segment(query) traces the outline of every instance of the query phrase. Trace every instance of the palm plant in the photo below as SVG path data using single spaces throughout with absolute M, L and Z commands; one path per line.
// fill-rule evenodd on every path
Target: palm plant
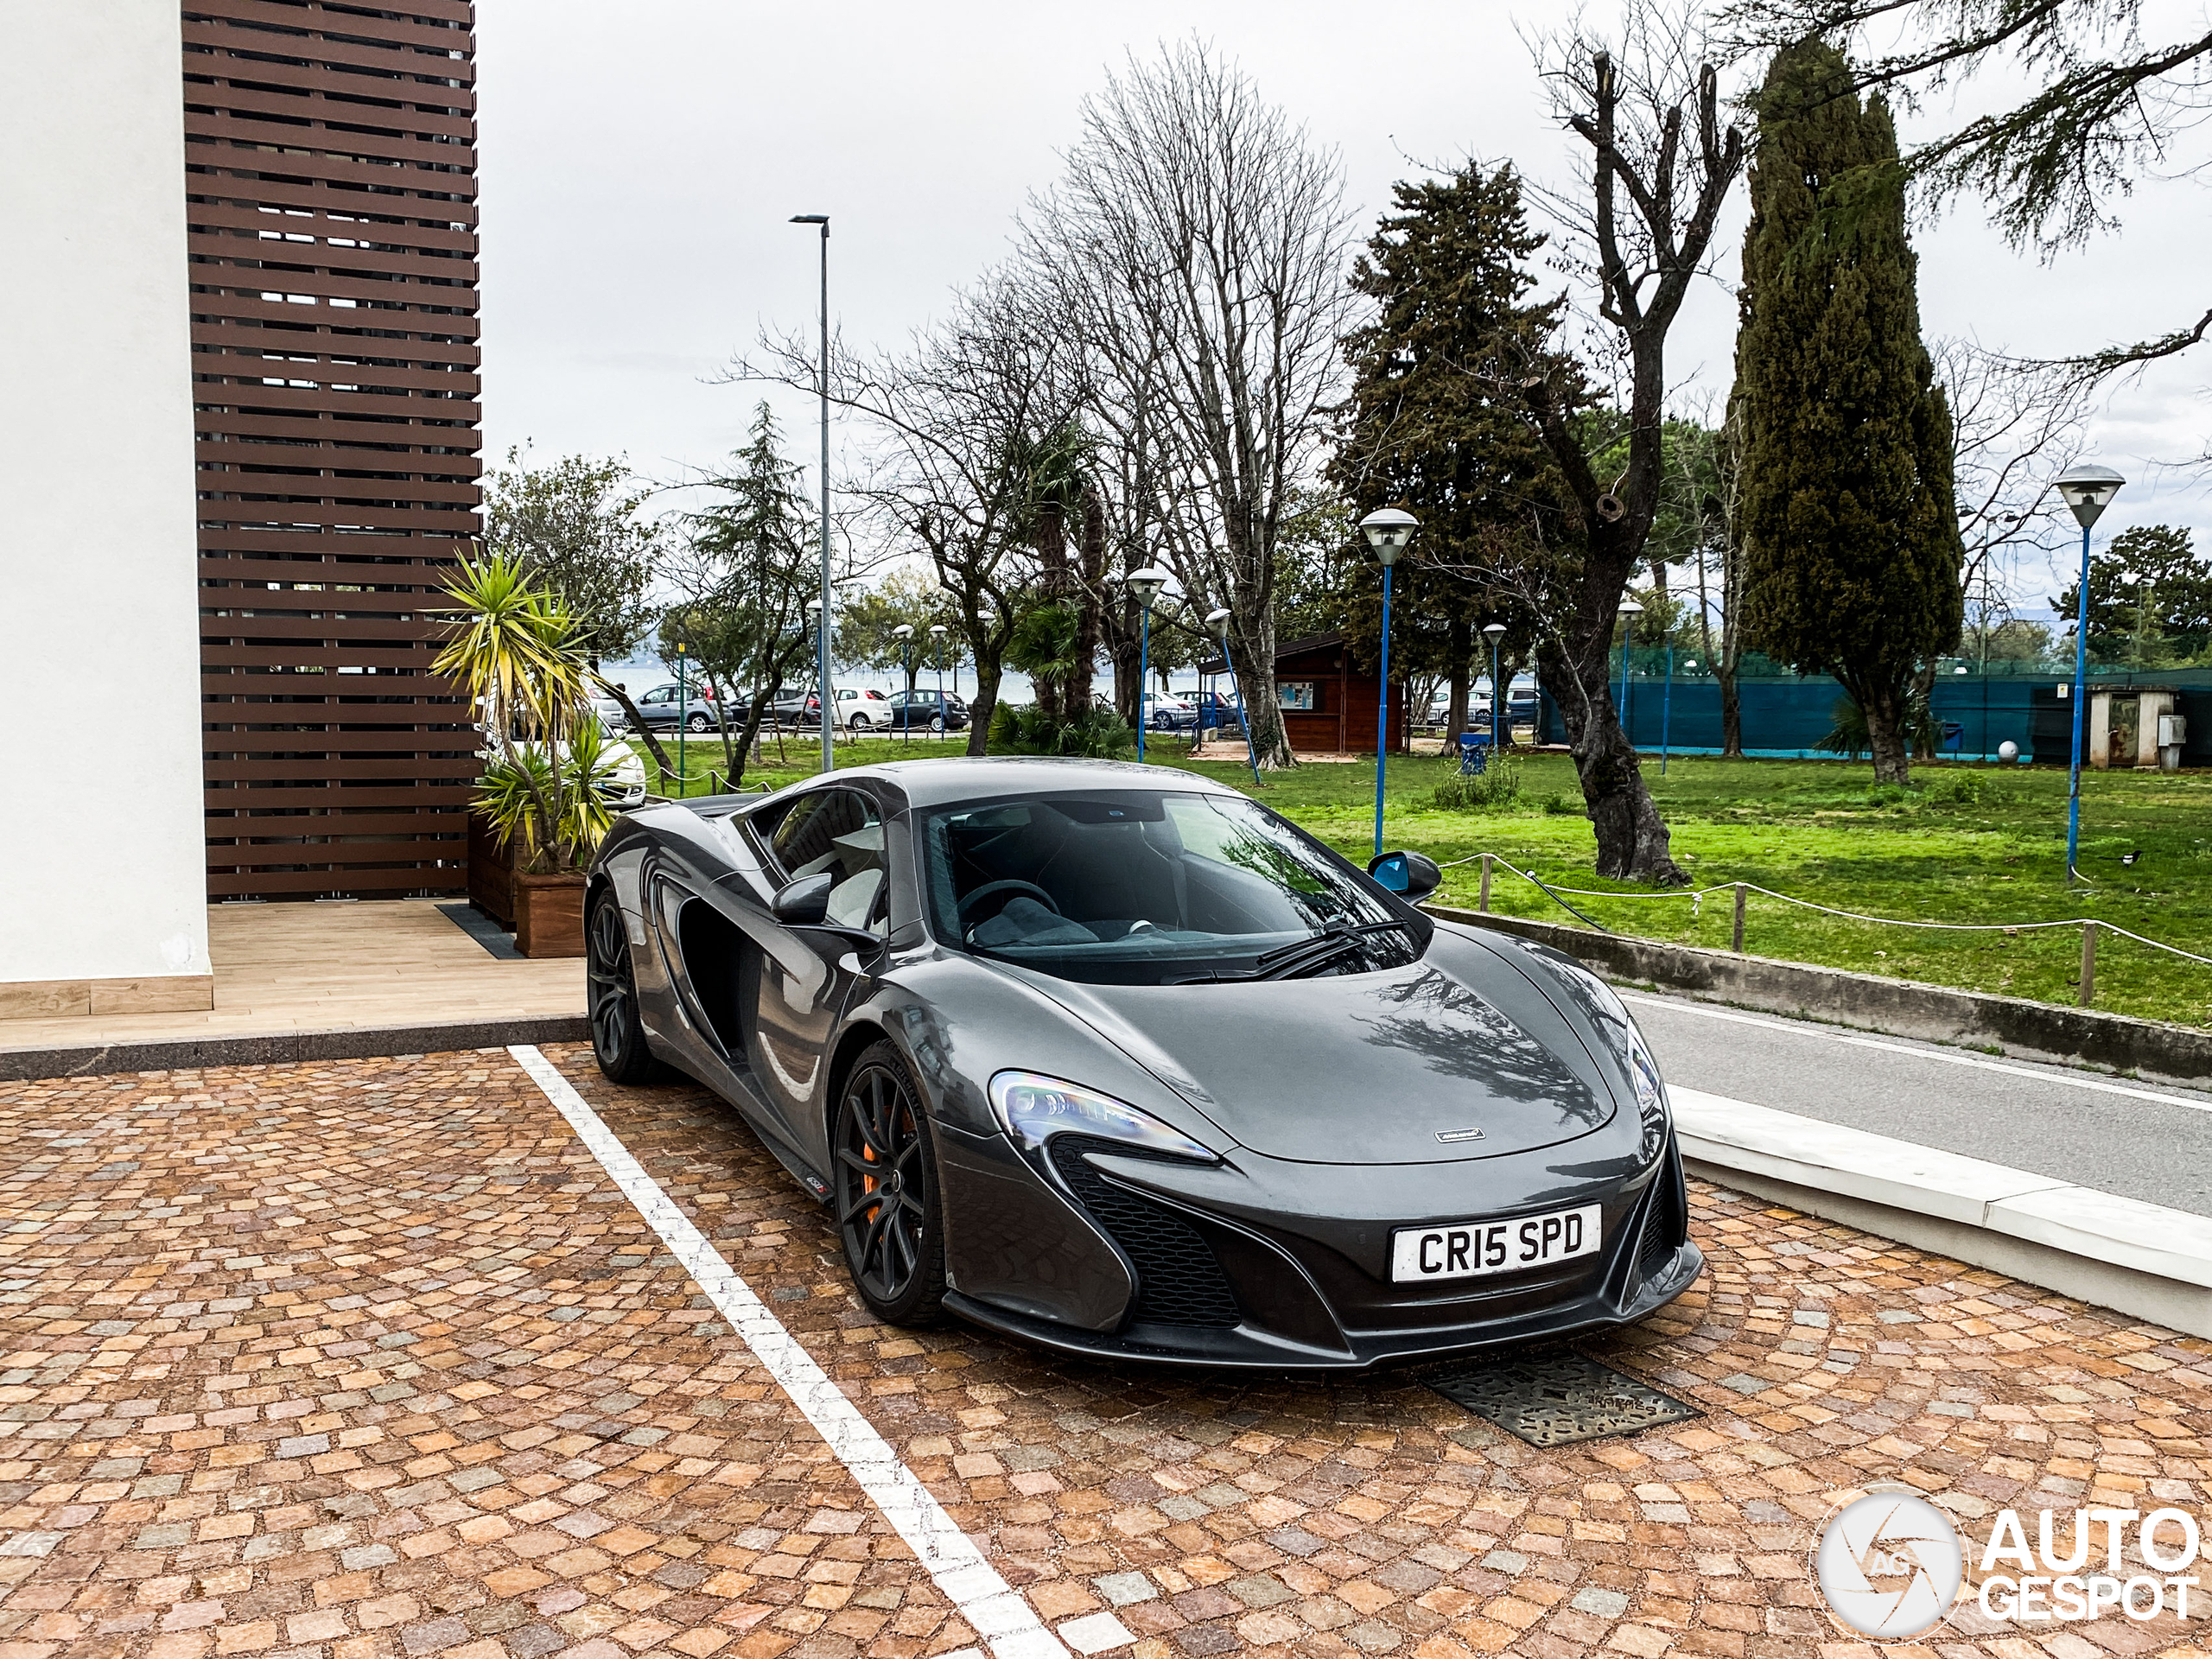
M 542 874 L 580 868 L 611 821 L 596 787 L 620 758 L 588 706 L 587 690 L 592 677 L 577 624 L 556 595 L 513 555 L 493 554 L 464 561 L 445 585 L 450 638 L 433 668 L 465 685 L 473 697 L 492 755 L 474 809 L 492 825 L 502 846 L 515 848 L 518 867 Z

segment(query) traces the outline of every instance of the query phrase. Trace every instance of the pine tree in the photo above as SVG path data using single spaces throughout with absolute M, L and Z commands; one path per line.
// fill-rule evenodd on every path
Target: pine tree
M 1393 213 L 1384 217 L 1355 265 L 1351 285 L 1378 307 L 1371 321 L 1346 336 L 1344 352 L 1354 378 L 1330 475 L 1348 499 L 1351 519 L 1386 504 L 1408 507 L 1422 525 L 1395 577 L 1391 666 L 1405 675 L 1440 674 L 1450 683 L 1452 720 L 1464 725 L 1471 666 L 1487 673 L 1488 656 L 1475 630 L 1492 617 L 1509 623 L 1507 660 L 1526 657 L 1533 621 L 1480 570 L 1511 561 L 1512 543 L 1535 541 L 1538 524 L 1559 519 L 1567 508 L 1564 482 L 1518 398 L 1502 399 L 1493 378 L 1476 372 L 1508 340 L 1539 341 L 1555 327 L 1560 302 L 1522 303 L 1534 281 L 1524 264 L 1546 239 L 1527 227 L 1520 181 L 1509 164 L 1487 174 L 1472 162 L 1444 177 L 1395 185 Z M 1372 663 L 1380 646 L 1380 589 L 1371 561 L 1345 561 L 1332 602 L 1359 652 Z
M 1952 489 L 1952 423 L 1920 333 L 1914 255 L 1908 244 L 1895 126 L 1885 102 L 1856 97 L 1843 55 L 1822 41 L 1808 39 L 1777 54 L 1758 98 L 1759 126 L 1745 255 L 1733 406 L 1743 420 L 1742 500 L 1746 620 L 1752 644 L 1803 671 L 1833 674 L 1864 712 L 1878 780 L 1901 783 L 1908 778 L 1904 729 L 1910 696 L 1929 659 L 1956 646 L 1963 618 L 1959 574 L 1963 556 Z

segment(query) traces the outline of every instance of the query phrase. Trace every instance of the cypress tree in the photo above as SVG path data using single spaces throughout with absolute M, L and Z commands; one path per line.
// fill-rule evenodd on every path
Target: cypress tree
M 1957 645 L 1963 615 L 1960 577 L 1963 555 L 1952 490 L 1952 419 L 1922 339 L 1894 124 L 1885 101 L 1857 98 L 1842 54 L 1810 38 L 1777 53 L 1761 90 L 1732 402 L 1745 437 L 1741 468 L 1747 635 L 1758 648 L 1803 671 L 1833 674 L 1864 712 L 1878 780 L 1906 782 L 1906 710 L 1929 659 Z

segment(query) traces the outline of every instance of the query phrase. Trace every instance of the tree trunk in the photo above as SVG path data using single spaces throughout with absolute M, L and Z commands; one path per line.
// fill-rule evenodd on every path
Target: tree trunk
M 1070 574 L 1067 563 L 1065 515 L 1058 504 L 1048 501 L 1039 505 L 1033 541 L 1040 568 L 1039 590 L 1047 602 L 1064 603 L 1070 598 Z M 1077 712 L 1066 706 L 1062 677 L 1048 674 L 1034 677 L 1033 683 L 1040 712 L 1057 726 Z
M 1068 719 L 1081 719 L 1092 707 L 1095 666 L 1102 642 L 1101 604 L 1107 563 L 1107 537 L 1104 505 L 1099 493 L 1086 480 L 1079 497 L 1079 562 L 1075 595 L 1078 618 L 1076 658 L 1067 676 L 1064 702 Z
M 1873 691 L 1859 699 L 1859 706 L 1866 720 L 1876 783 L 1904 785 L 1909 784 L 1909 761 L 1904 730 L 1904 699 L 1879 691 Z
M 1272 619 L 1263 618 L 1254 632 L 1259 639 L 1232 627 L 1228 647 L 1229 658 L 1242 693 L 1253 754 L 1261 768 L 1271 770 L 1286 769 L 1297 766 L 1284 726 L 1274 683 Z
M 1468 708 L 1473 634 L 1471 620 L 1463 614 L 1454 613 L 1449 625 L 1450 672 L 1446 751 L 1448 754 L 1456 743 L 1459 734 L 1468 729 Z
M 1722 666 L 1716 663 L 1714 671 L 1720 692 L 1724 758 L 1744 759 L 1740 694 L 1734 664 Z
M 1642 779 L 1638 758 L 1621 725 L 1611 691 L 1607 630 L 1586 627 L 1580 659 L 1557 641 L 1539 650 L 1535 664 L 1540 682 L 1560 709 L 1597 840 L 1597 874 L 1613 879 L 1649 880 L 1663 885 L 1682 885 L 1687 879 L 1669 857 L 1669 833 Z

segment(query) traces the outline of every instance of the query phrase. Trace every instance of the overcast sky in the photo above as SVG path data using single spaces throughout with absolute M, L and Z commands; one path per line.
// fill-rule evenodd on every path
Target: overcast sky
M 817 283 L 815 232 L 785 222 L 793 213 L 830 213 L 832 321 L 852 346 L 896 342 L 1006 251 L 1010 222 L 1077 136 L 1079 102 L 1127 53 L 1194 33 L 1241 63 L 1265 92 L 1341 156 L 1351 199 L 1365 222 L 1422 162 L 1510 158 L 1532 179 L 1569 181 L 1573 142 L 1549 123 L 1522 33 L 1556 9 L 1497 0 L 1433 0 L 1352 9 L 1300 0 L 1061 6 L 1016 3 L 741 5 L 702 0 L 481 0 L 479 10 L 486 459 L 528 441 L 541 454 L 626 453 L 639 473 L 666 480 L 728 454 L 762 395 L 772 397 L 797 454 L 811 454 L 813 408 L 807 399 L 706 380 L 762 327 L 812 327 Z M 2203 187 L 2152 182 L 2124 204 L 2126 232 L 2047 265 L 2008 251 L 1968 203 L 1917 232 L 1923 328 L 2023 353 L 2059 353 L 2163 332 L 2201 315 L 2208 242 Z M 2160 521 L 2212 527 L 2212 503 L 2200 470 L 2212 346 L 2112 394 L 2098 409 L 2089 448 L 2133 480 L 2099 530 Z M 1719 282 L 1701 284 L 1671 346 L 1670 378 L 1719 399 L 1729 380 L 1736 304 Z M 1743 219 L 1740 193 L 1720 271 L 1732 280 Z M 1907 137 L 1955 115 L 1947 105 L 1906 121 Z

